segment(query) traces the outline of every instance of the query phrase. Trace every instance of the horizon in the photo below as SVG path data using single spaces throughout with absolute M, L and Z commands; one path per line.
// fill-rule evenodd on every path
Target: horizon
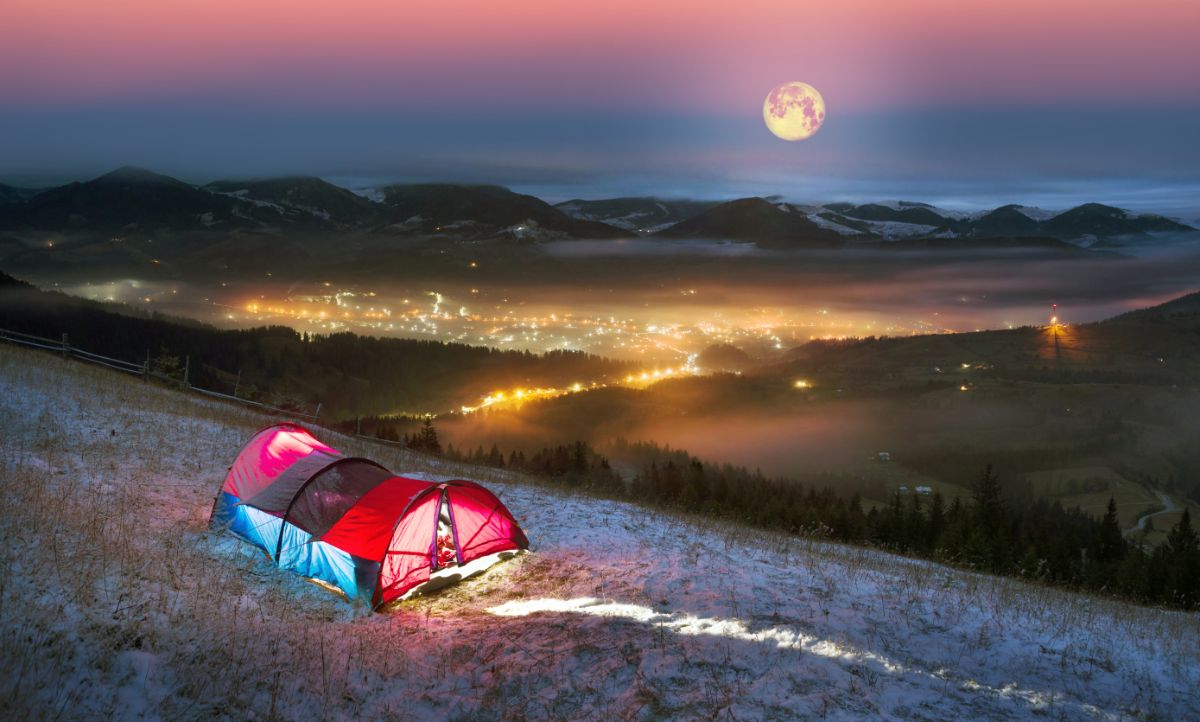
M 467 179 L 452 177 L 396 176 L 362 177 L 307 173 L 285 173 L 252 175 L 178 174 L 140 165 L 126 164 L 85 175 L 56 175 L 52 181 L 30 182 L 28 178 L 0 176 L 0 184 L 40 191 L 75 183 L 87 182 L 121 170 L 132 169 L 170 177 L 200 188 L 215 181 L 246 182 L 313 177 L 366 198 L 372 190 L 394 185 L 441 183 L 452 185 L 496 185 L 518 193 L 531 195 L 551 204 L 582 200 L 647 197 L 662 200 L 699 200 L 723 202 L 749 197 L 777 199 L 794 204 L 816 206 L 841 202 L 860 204 L 905 202 L 926 204 L 945 211 L 978 212 L 1010 205 L 1059 212 L 1092 202 L 1138 213 L 1161 215 L 1195 223 L 1200 221 L 1200 183 L 1167 186 L 1129 181 L 1117 192 L 1111 183 L 1073 184 L 1047 182 L 1037 190 L 1008 196 L 980 184 L 960 185 L 955 193 L 929 185 L 906 195 L 886 195 L 894 188 L 886 184 L 855 182 L 842 184 L 840 191 L 786 193 L 765 182 L 717 185 L 696 184 L 663 188 L 644 178 L 634 182 L 607 180 L 587 184 L 545 181 L 507 182 L 497 177 Z
M 662 3 L 566 9 L 541 1 L 494 8 L 484 3 L 403 9 L 367 0 L 334 11 L 309 2 L 279 17 L 270 2 L 182 4 L 168 8 L 140 0 L 99 11 L 78 0 L 16 1 L 0 9 L 0 180 L 42 186 L 132 163 L 194 181 L 301 174 L 343 179 L 489 182 L 556 200 L 640 195 L 717 198 L 778 194 L 802 202 L 907 198 L 960 210 L 1007 204 L 1062 208 L 1092 200 L 1141 211 L 1200 218 L 1200 146 L 1193 138 L 1200 111 L 1200 51 L 1188 29 L 1200 26 L 1200 7 L 1164 0 L 1148 0 L 1135 8 L 1070 0 L 1049 7 L 1029 0 L 972 4 L 935 0 L 901 4 L 865 0 L 817 9 L 771 0 L 739 5 Z M 809 140 L 782 144 L 762 126 L 760 104 L 771 87 L 788 80 L 810 81 L 828 101 L 828 122 Z M 779 28 L 788 28 L 788 42 L 775 42 Z

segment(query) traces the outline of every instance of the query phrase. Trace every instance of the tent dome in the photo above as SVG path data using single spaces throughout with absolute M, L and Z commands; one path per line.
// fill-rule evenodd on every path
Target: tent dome
M 528 540 L 507 508 L 489 491 L 475 482 L 455 479 L 437 482 L 398 476 L 371 460 L 343 455 L 296 424 L 277 424 L 258 431 L 236 457 L 216 498 L 210 522 L 211 528 L 228 531 L 263 550 L 278 566 L 340 589 L 347 597 L 375 608 L 402 597 L 429 580 L 442 569 L 461 568 L 495 554 L 529 548 Z

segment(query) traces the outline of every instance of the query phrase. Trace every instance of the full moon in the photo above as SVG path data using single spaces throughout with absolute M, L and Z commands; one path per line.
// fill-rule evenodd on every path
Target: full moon
M 766 126 L 773 134 L 782 139 L 790 141 L 802 140 L 811 137 L 820 129 L 825 117 L 825 103 L 819 92 L 810 85 L 802 82 L 794 81 L 780 84 L 769 93 L 763 104 L 763 115 Z

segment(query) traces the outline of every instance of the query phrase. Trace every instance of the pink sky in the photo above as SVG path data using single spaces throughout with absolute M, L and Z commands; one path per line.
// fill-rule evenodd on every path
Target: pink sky
M 587 3 L 562 0 L 418 2 L 403 0 L 346 0 L 339 2 L 248 0 L 4 0 L 0 5 L 0 106 L 34 109 L 81 105 L 222 99 L 280 107 L 346 104 L 362 108 L 428 105 L 474 112 L 491 108 L 526 107 L 650 112 L 684 110 L 721 115 L 754 111 L 769 88 L 782 80 L 806 80 L 824 92 L 832 114 L 923 106 L 1094 104 L 1134 99 L 1155 104 L 1188 105 L 1200 102 L 1200 3 L 1195 0 L 1009 0 L 854 0 L 824 3 L 776 0 L 715 3 L 614 0 Z

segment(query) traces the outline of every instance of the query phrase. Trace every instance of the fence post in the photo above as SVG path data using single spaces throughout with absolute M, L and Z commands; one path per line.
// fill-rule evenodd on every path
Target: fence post
M 68 334 L 64 332 L 62 335 L 62 356 L 65 360 L 68 356 L 69 350 L 69 341 Z

